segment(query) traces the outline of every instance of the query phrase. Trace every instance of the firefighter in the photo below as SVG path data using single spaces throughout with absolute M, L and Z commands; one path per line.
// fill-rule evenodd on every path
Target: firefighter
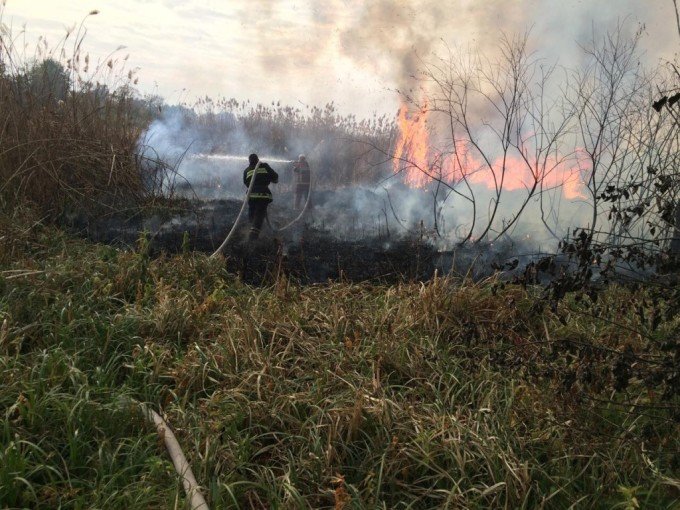
M 297 210 L 304 206 L 310 191 L 310 168 L 308 163 L 304 154 L 300 154 L 298 161 L 294 165 L 293 170 L 295 177 L 295 203 L 294 208 Z
M 243 177 L 243 181 L 246 187 L 249 187 L 254 174 L 255 181 L 249 197 L 249 218 L 251 225 L 249 237 L 249 241 L 253 241 L 257 239 L 265 219 L 268 205 L 272 202 L 272 194 L 268 187 L 270 183 L 278 183 L 278 175 L 266 162 L 259 162 L 259 157 L 255 154 L 250 154 L 249 159 L 249 166 L 244 170 Z

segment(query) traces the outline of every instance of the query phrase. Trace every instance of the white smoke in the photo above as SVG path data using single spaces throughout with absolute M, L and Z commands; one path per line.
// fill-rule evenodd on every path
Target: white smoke
M 495 199 L 491 191 L 479 185 L 474 188 L 476 204 L 474 209 L 469 201 L 443 187 L 437 191 L 434 182 L 426 189 L 414 189 L 402 184 L 400 176 L 391 176 L 386 180 L 376 179 L 377 184 L 357 186 L 330 186 L 327 178 L 334 170 L 324 167 L 320 149 L 308 155 L 313 175 L 314 187 L 309 214 L 304 218 L 307 225 L 325 230 L 344 240 L 367 238 L 395 239 L 406 236 L 420 236 L 428 239 L 440 249 L 450 249 L 472 232 L 469 241 L 474 242 L 488 220 L 488 206 Z M 270 208 L 270 216 L 274 224 L 281 225 L 297 215 L 293 210 L 294 188 L 291 159 L 269 153 L 261 141 L 247 136 L 235 118 L 224 117 L 225 122 L 232 122 L 228 140 L 216 138 L 213 130 L 198 129 L 194 112 L 176 108 L 168 108 L 163 116 L 152 123 L 140 142 L 140 152 L 150 159 L 161 159 L 175 168 L 177 174 L 165 189 L 177 195 L 193 198 L 242 200 L 246 189 L 242 180 L 243 171 L 248 165 L 247 154 L 258 149 L 260 159 L 269 163 L 280 175 L 280 183 L 271 185 L 275 201 Z M 527 207 L 520 220 L 503 238 L 514 237 L 544 249 L 554 248 L 558 240 L 542 222 L 538 199 L 534 199 Z M 492 240 L 496 232 L 513 217 L 518 203 L 523 199 L 522 192 L 505 191 L 494 226 L 487 237 Z M 550 226 L 559 237 L 568 232 L 579 218 L 577 203 L 563 203 Z M 290 140 L 291 147 L 311 146 L 312 140 Z M 230 148 L 235 149 L 233 154 L 222 152 Z
M 192 110 L 176 107 L 170 107 L 163 113 L 162 117 L 152 122 L 142 137 L 139 145 L 140 153 L 150 160 L 160 159 L 173 168 L 173 174 L 164 191 L 188 197 L 209 198 L 239 198 L 243 196 L 244 188 L 242 180 L 242 172 L 248 165 L 248 155 L 256 150 L 260 144 L 247 135 L 235 116 L 227 111 L 213 116 L 212 121 L 217 124 L 229 124 L 228 139 L 221 139 L 217 136 L 218 130 L 212 129 L 201 129 L 196 121 L 197 115 Z M 234 154 L 225 154 L 219 153 L 227 147 L 236 149 Z

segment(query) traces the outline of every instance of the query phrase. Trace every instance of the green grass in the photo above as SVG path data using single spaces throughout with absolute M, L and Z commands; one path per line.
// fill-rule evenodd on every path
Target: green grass
M 645 297 L 616 286 L 605 291 L 597 304 L 567 299 L 554 313 L 540 306 L 540 290 L 493 286 L 493 281 L 476 284 L 451 278 L 389 286 L 341 283 L 302 287 L 282 278 L 261 289 L 243 285 L 228 271 L 230 263 L 196 254 L 150 259 L 142 247 L 136 254 L 75 240 L 54 229 L 0 222 L 0 405 L 4 416 L 0 432 L 0 508 L 186 508 L 182 490 L 161 442 L 130 399 L 146 402 L 163 413 L 175 431 L 212 508 L 592 508 L 677 508 L 680 503 L 678 401 L 644 379 L 636 364 L 625 388 L 613 392 L 617 377 L 611 363 L 627 345 L 643 360 L 662 360 L 660 346 L 678 334 L 680 319 L 667 314 L 653 330 L 631 309 Z

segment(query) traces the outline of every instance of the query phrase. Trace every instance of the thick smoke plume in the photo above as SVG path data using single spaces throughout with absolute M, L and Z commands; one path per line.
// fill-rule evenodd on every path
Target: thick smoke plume
M 533 35 L 530 50 L 550 65 L 577 66 L 583 56 L 577 45 L 622 25 L 629 36 L 636 30 L 649 30 L 649 35 L 644 42 L 647 53 L 641 58 L 648 62 L 654 62 L 661 56 L 672 57 L 672 50 L 667 43 L 673 35 L 674 25 L 667 21 L 672 13 L 672 5 L 668 2 L 652 5 L 631 0 L 615 2 L 565 2 L 557 0 L 526 0 L 511 2 L 500 0 L 478 1 L 458 0 L 443 2 L 436 0 L 421 0 L 413 2 L 394 0 L 380 0 L 373 2 L 338 3 L 338 11 L 351 10 L 351 15 L 340 18 L 346 22 L 340 27 L 339 50 L 361 67 L 367 68 L 383 77 L 392 87 L 409 94 L 418 87 L 417 77 L 423 61 L 431 58 L 433 53 L 441 54 L 448 48 L 464 48 L 468 51 L 479 51 L 493 59 L 498 50 L 498 42 L 505 35 L 529 32 Z

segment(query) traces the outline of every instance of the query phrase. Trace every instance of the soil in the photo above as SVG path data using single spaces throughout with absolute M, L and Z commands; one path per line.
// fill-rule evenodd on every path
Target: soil
M 332 231 L 315 224 L 311 216 L 307 216 L 285 231 L 275 233 L 266 224 L 259 239 L 250 245 L 246 242 L 249 226 L 246 218 L 242 219 L 234 240 L 224 253 L 229 269 L 239 273 L 246 281 L 256 284 L 265 283 L 280 274 L 285 274 L 304 284 L 325 282 L 329 280 L 370 281 L 427 280 L 434 275 L 440 257 L 436 249 L 423 237 L 405 235 L 398 237 L 382 232 L 362 229 L 364 236 L 351 239 L 346 235 L 340 238 Z M 121 213 L 94 220 L 81 218 L 71 219 L 68 226 L 78 234 L 94 241 L 129 248 L 135 248 L 142 233 L 146 233 L 152 254 L 173 253 L 189 250 L 211 253 L 215 251 L 229 232 L 241 207 L 241 202 L 234 200 L 203 200 L 181 210 L 165 210 L 138 212 L 128 215 Z M 294 217 L 293 210 L 271 218 L 272 225 L 282 225 Z

